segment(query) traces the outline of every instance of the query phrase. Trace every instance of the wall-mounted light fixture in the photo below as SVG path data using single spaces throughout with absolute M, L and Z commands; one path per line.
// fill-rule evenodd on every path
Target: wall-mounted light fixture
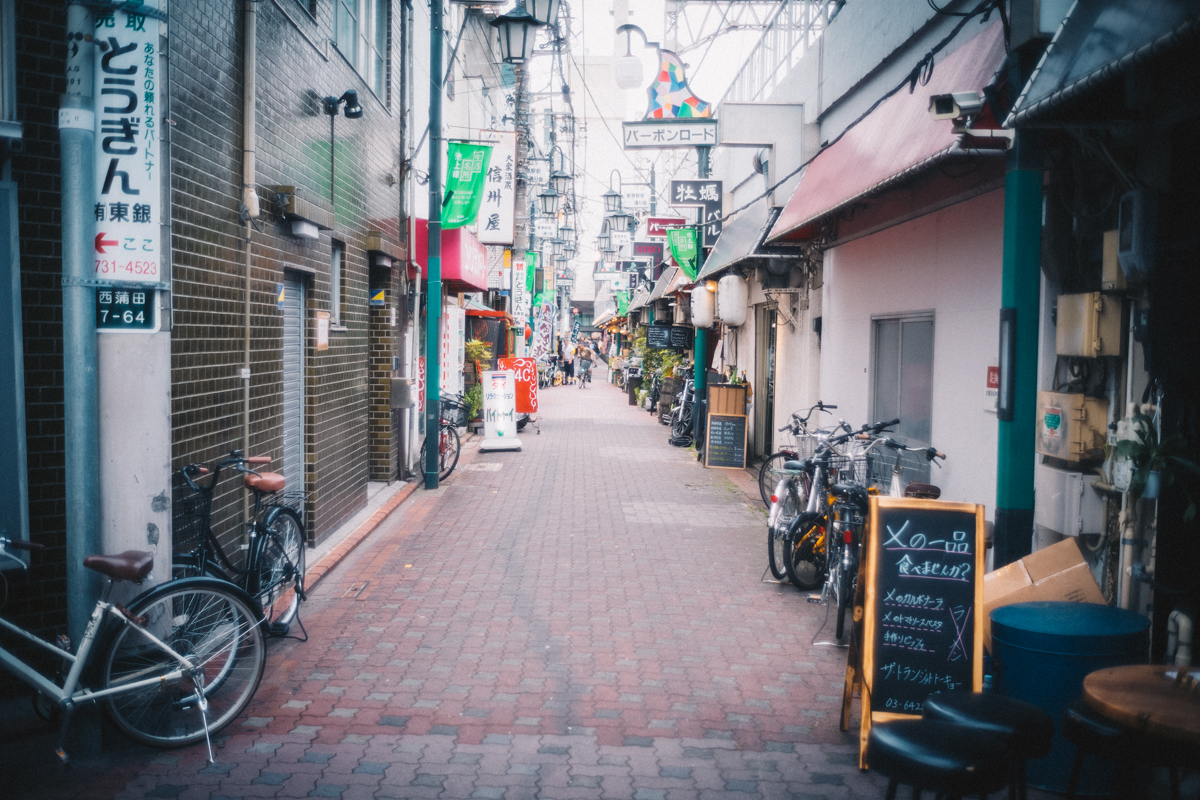
M 340 97 L 327 96 L 324 100 L 324 112 L 332 117 L 338 114 L 339 106 L 344 105 L 345 107 L 343 112 L 347 119 L 357 119 L 363 117 L 363 110 L 359 102 L 356 90 L 346 90 Z

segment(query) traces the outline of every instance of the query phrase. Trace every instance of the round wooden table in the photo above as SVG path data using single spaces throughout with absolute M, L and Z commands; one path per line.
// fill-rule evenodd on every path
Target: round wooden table
M 1163 665 L 1133 665 L 1101 669 L 1086 676 L 1083 685 L 1083 696 L 1088 705 L 1114 721 L 1134 730 L 1141 731 L 1168 739 L 1200 745 L 1200 688 L 1189 689 L 1178 685 L 1165 673 L 1178 671 L 1178 667 Z M 1198 667 L 1191 667 L 1191 671 L 1198 672 Z

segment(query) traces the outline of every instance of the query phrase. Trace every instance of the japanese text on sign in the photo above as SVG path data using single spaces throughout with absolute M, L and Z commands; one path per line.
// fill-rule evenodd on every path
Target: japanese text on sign
M 156 282 L 160 280 L 160 227 L 162 216 L 160 146 L 157 128 L 160 105 L 158 90 L 161 80 L 158 69 L 158 43 L 162 24 L 150 15 L 116 10 L 97 16 L 95 37 L 108 46 L 103 49 L 97 48 L 94 92 L 97 99 L 97 124 L 95 140 L 96 184 L 98 190 L 92 212 L 96 223 L 95 252 L 95 273 L 98 278 L 115 282 Z M 154 3 L 145 3 L 146 10 L 156 10 Z

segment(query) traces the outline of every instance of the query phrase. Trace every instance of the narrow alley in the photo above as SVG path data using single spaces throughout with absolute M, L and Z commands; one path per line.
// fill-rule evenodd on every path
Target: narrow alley
M 461 465 L 440 490 L 417 493 L 321 582 L 303 610 L 309 642 L 274 641 L 262 686 L 245 717 L 223 732 L 213 766 L 205 763 L 203 747 L 161 752 L 126 747 L 92 781 L 63 783 L 63 797 L 265 797 L 624 798 L 881 796 L 880 777 L 858 772 L 855 750 L 836 725 L 846 650 L 815 644 L 826 612 L 791 587 L 765 581 L 764 512 L 724 471 L 701 469 L 690 452 L 669 446 L 666 429 L 599 380 L 584 389 L 566 386 L 542 392 L 541 435 L 526 427 L 520 453 L 481 453 L 468 445 Z M 52 797 L 52 786 L 28 786 L 31 796 Z

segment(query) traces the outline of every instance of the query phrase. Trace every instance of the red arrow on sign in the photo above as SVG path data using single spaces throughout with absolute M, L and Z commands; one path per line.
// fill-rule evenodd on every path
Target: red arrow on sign
M 119 245 L 119 241 L 111 239 L 104 238 L 106 234 L 102 232 L 97 234 L 95 241 L 95 247 L 96 251 L 102 254 L 106 253 L 105 248 L 110 246 L 114 247 Z

